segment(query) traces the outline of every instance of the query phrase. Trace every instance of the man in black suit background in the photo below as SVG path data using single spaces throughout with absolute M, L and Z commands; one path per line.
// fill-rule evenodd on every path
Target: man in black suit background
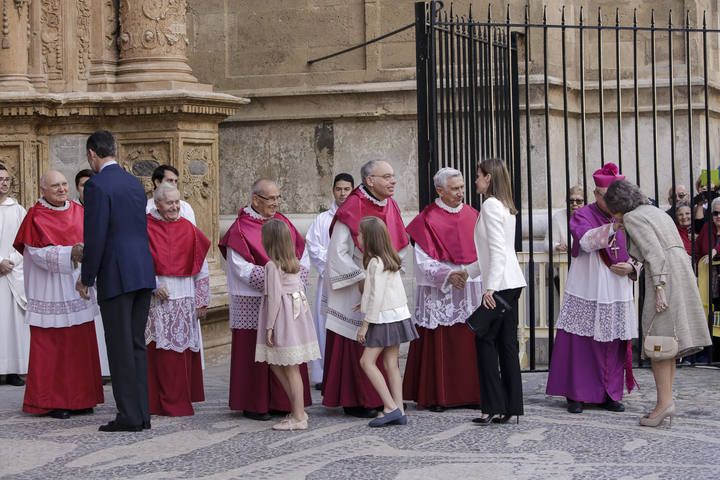
M 144 335 L 152 292 L 155 287 L 155 276 L 152 257 L 150 253 L 145 209 L 146 203 L 145 193 L 139 181 L 115 162 L 116 142 L 111 132 L 101 130 L 95 132 L 88 138 L 86 146 L 89 165 L 96 173 L 85 185 L 84 248 L 81 275 L 76 287 L 82 296 L 88 297 L 88 288 L 97 282 L 98 300 L 102 315 L 111 374 L 113 392 L 118 410 L 116 419 L 100 427 L 99 431 L 139 431 L 150 428 L 147 383 L 147 361 Z

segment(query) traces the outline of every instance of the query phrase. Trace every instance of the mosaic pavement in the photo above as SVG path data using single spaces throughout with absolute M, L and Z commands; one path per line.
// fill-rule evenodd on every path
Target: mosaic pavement
M 626 413 L 614 413 L 588 408 L 583 415 L 571 415 L 564 411 L 564 401 L 544 396 L 545 373 L 524 374 L 526 413 L 519 424 L 476 426 L 469 422 L 479 412 L 462 409 L 436 413 L 409 408 L 409 425 L 370 430 L 365 421 L 344 417 L 339 409 L 309 408 L 311 428 L 301 434 L 270 431 L 271 422 L 254 422 L 227 410 L 227 364 L 206 369 L 206 402 L 197 405 L 195 417 L 177 418 L 152 417 L 153 430 L 140 433 L 100 433 L 96 427 L 112 418 L 114 410 L 111 391 L 105 387 L 106 404 L 95 410 L 95 415 L 79 416 L 65 421 L 25 415 L 19 411 L 24 388 L 0 385 L 0 477 L 19 479 L 165 479 L 186 478 L 209 479 L 377 479 L 559 479 L 707 479 L 720 477 L 720 370 L 696 367 L 679 369 L 676 384 L 677 405 L 680 411 L 671 428 L 640 428 L 636 420 L 652 403 L 654 392 L 650 370 L 636 372 L 642 389 L 626 397 Z

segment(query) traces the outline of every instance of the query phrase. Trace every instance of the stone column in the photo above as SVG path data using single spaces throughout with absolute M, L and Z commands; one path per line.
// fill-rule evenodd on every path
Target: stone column
M 186 50 L 188 42 L 186 31 L 186 0 L 121 0 L 119 9 L 120 17 L 120 50 L 116 81 L 116 90 L 153 90 L 157 89 L 199 87 L 207 90 L 209 86 L 200 86 L 187 63 Z
M 29 91 L 34 90 L 28 78 L 28 50 L 29 46 L 28 29 L 30 0 L 0 0 L 0 84 L 0 91 Z

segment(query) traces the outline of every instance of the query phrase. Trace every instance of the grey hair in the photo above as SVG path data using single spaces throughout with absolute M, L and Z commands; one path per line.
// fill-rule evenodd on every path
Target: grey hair
M 179 194 L 179 190 L 173 185 L 163 182 L 155 189 L 153 195 L 153 199 L 157 205 L 157 202 L 166 200 L 167 194 L 173 192 L 177 191 Z
M 435 174 L 433 178 L 434 186 L 437 188 L 445 188 L 449 179 L 457 177 L 463 178 L 463 174 L 459 170 L 449 167 L 443 167 Z
M 710 210 L 713 211 L 716 205 L 719 204 L 720 204 L 720 197 L 717 197 L 713 199 L 710 206 Z
M 264 188 L 262 188 L 263 183 L 277 184 L 274 180 L 267 178 L 260 178 L 253 182 L 251 188 L 249 202 L 251 205 L 252 201 L 252 197 L 255 195 L 260 195 L 264 192 Z
M 361 182 L 364 183 L 366 178 L 372 175 L 375 167 L 379 160 L 370 160 L 361 166 L 360 170 Z
M 608 188 L 604 196 L 604 200 L 609 210 L 613 213 L 620 213 L 624 214 L 633 210 L 641 205 L 650 204 L 648 197 L 641 192 L 638 186 L 626 180 L 619 180 L 612 183 Z

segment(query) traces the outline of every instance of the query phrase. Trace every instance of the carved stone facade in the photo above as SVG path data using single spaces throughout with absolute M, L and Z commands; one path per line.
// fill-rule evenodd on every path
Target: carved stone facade
M 7 167 L 14 179 L 12 195 L 28 208 L 39 198 L 38 180 L 41 173 L 51 168 L 62 171 L 71 183 L 75 174 L 87 166 L 85 144 L 88 135 L 99 128 L 111 130 L 118 138 L 118 162 L 143 182 L 149 195 L 153 189 L 150 178 L 153 169 L 161 164 L 173 164 L 181 173 L 180 187 L 184 197 L 195 209 L 199 227 L 206 233 L 214 246 L 219 242 L 219 149 L 218 124 L 249 101 L 242 98 L 212 91 L 212 86 L 198 82 L 186 62 L 186 0 L 21 0 L 0 0 L 0 162 Z M 221 332 L 216 323 L 225 321 L 227 307 L 225 277 L 220 268 L 217 249 L 212 248 L 209 255 L 213 301 L 207 322 L 213 332 Z M 218 338 L 208 338 L 208 344 L 222 346 L 230 340 L 226 328 Z

